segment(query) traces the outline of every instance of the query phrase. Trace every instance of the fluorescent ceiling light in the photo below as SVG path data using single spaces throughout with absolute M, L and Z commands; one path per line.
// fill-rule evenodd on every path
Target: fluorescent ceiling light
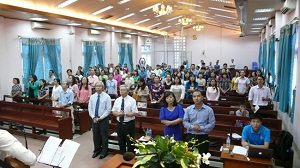
M 258 18 L 254 18 L 252 19 L 256 21 L 261 20 L 268 20 L 268 17 L 260 17 Z
M 213 7 L 207 7 L 210 9 L 220 11 L 231 13 L 235 13 L 235 12 L 231 10 L 227 10 Z
M 134 35 L 139 34 L 135 32 L 131 32 L 133 33 L 128 33 Z
M 157 23 L 147 27 L 147 28 L 151 28 L 158 25 L 162 24 L 162 22 L 158 22 L 160 23 Z
M 123 1 L 119 1 L 118 4 L 123 4 L 130 1 L 131 0 L 121 0 Z
M 204 22 L 211 23 L 219 23 L 216 21 L 207 20 Z
M 259 31 L 252 31 L 250 32 L 257 33 L 261 31 Z
M 182 24 L 178 22 L 179 23 L 174 24 L 177 25 Z
M 252 26 L 262 26 L 266 24 L 260 23 L 252 23 Z
M 66 25 L 73 26 L 78 26 L 83 24 L 75 23 L 71 23 Z
M 183 16 L 178 16 L 167 20 L 166 22 L 168 22 L 182 17 Z
M 164 27 L 160 29 L 157 30 L 163 30 L 168 28 L 172 26 L 167 26 L 165 27 Z
M 112 9 L 114 7 L 112 6 L 108 6 L 104 8 L 97 11 L 93 13 L 92 14 L 92 15 L 96 15 L 108 10 Z
M 65 1 L 57 6 L 57 8 L 63 8 L 77 1 L 78 0 L 68 0 L 66 1 Z
M 35 18 L 30 18 L 30 20 L 37 21 L 45 21 L 49 19 L 37 17 Z
M 187 5 L 191 6 L 202 7 L 201 5 L 195 4 L 184 2 L 179 2 L 177 3 Z
M 229 4 L 233 4 L 233 2 L 228 0 L 212 0 L 210 1 L 217 2 L 225 3 Z
M 107 29 L 103 27 L 94 27 L 91 29 L 95 29 L 102 30 Z
M 134 23 L 134 25 L 138 25 L 138 24 L 146 22 L 150 20 L 151 19 L 147 19 Z
M 273 12 L 274 10 L 274 8 L 266 8 L 264 9 L 254 9 L 256 10 L 253 12 L 258 13 Z
M 149 9 L 153 9 L 153 7 L 154 7 L 161 4 L 162 3 L 158 3 L 153 5 L 140 10 L 139 12 L 143 12 L 149 10 Z
M 126 15 L 115 20 L 118 21 L 119 21 L 127 18 L 135 15 L 135 13 L 131 13 L 131 14 Z
M 150 35 L 145 34 L 140 35 L 142 36 L 147 37 Z
M 200 10 L 188 9 L 191 11 L 205 14 L 208 14 L 208 12 L 198 11 Z
M 238 25 L 228 24 L 224 23 L 223 25 L 225 25 L 231 27 L 240 27 Z
M 235 19 L 237 18 L 233 17 L 223 15 L 215 14 L 215 16 L 226 18 L 231 19 Z
M 260 30 L 262 28 L 250 28 L 253 30 Z
M 206 16 L 199 15 L 195 15 L 201 17 L 202 18 L 213 19 L 214 19 L 214 18 Z

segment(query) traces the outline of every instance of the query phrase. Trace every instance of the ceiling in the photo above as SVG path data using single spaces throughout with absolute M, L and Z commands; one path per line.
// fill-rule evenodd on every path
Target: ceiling
M 57 6 L 66 0 L 0 0 L 0 15 L 9 18 L 14 18 L 24 20 L 29 20 L 33 17 L 38 17 L 47 18 L 48 20 L 44 22 L 62 25 L 73 23 L 81 23 L 78 27 L 93 28 L 93 29 L 101 27 L 104 31 L 123 31 L 127 33 L 134 33 L 156 35 L 161 35 L 172 34 L 181 30 L 182 26 L 178 22 L 179 18 L 187 17 L 193 20 L 191 24 L 182 28 L 188 28 L 198 24 L 208 24 L 244 32 L 247 35 L 258 34 L 268 21 L 269 19 L 274 18 L 276 10 L 280 10 L 284 2 L 283 0 L 167 0 L 163 1 L 164 4 L 172 6 L 173 10 L 172 14 L 160 16 L 153 13 L 152 8 L 144 11 L 140 11 L 146 8 L 162 2 L 161 0 L 131 0 L 127 2 L 119 0 L 79 0 L 63 8 L 57 8 Z M 254 13 L 254 9 L 263 9 L 265 8 L 273 8 L 273 12 Z M 110 5 L 112 8 L 96 15 L 91 14 Z M 267 17 L 267 20 L 259 21 L 253 21 L 257 17 Z M 129 14 L 133 15 L 122 20 L 115 21 Z M 252 23 L 261 23 L 261 25 L 255 26 Z

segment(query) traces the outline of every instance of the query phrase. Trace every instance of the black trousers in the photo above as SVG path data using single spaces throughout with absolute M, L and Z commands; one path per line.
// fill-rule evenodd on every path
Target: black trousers
M 109 117 L 106 117 L 98 123 L 92 123 L 93 138 L 94 148 L 94 154 L 95 152 L 99 152 L 103 155 L 107 155 L 108 153 L 108 139 L 109 121 Z
M 201 135 L 191 134 L 189 133 L 187 134 L 186 141 L 190 141 L 193 138 L 198 140 L 197 143 L 199 143 L 200 145 L 197 146 L 198 150 L 199 150 L 199 154 L 201 154 L 202 157 L 204 152 L 205 154 L 208 153 L 209 150 L 209 142 L 202 143 L 203 142 L 205 141 L 208 140 L 208 134 L 200 134 Z M 201 168 L 209 168 L 209 165 L 207 165 L 205 163 L 202 163 L 202 160 L 200 165 L 201 165 Z M 202 143 L 201 145 L 200 143 Z
M 128 136 L 128 135 L 133 138 L 135 137 L 135 120 L 132 120 L 128 122 L 122 122 L 124 123 L 118 122 L 117 127 L 118 140 L 120 151 L 121 154 L 123 155 L 126 151 L 133 152 L 134 152 L 134 149 L 133 142 L 131 142 Z M 127 151 L 126 149 L 127 146 Z

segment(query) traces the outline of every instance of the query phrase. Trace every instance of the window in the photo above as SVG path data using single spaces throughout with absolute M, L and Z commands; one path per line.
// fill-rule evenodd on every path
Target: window
M 174 39 L 174 68 L 178 68 L 182 63 L 183 61 L 187 59 L 186 52 L 186 37 L 176 36 Z
M 141 58 L 144 58 L 146 62 L 146 64 L 151 65 L 152 65 L 151 62 L 151 46 L 149 45 L 142 45 L 141 47 L 141 51 L 142 53 Z

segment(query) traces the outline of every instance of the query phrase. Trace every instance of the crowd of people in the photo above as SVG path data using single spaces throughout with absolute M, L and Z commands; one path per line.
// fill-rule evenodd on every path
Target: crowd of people
M 187 140 L 194 138 L 202 142 L 208 139 L 209 132 L 214 128 L 215 122 L 214 112 L 211 108 L 203 103 L 203 99 L 215 101 L 220 99 L 220 95 L 226 95 L 230 92 L 235 92 L 240 95 L 248 95 L 252 111 L 257 106 L 263 107 L 268 105 L 271 99 L 271 93 L 269 88 L 265 84 L 265 80 L 260 70 L 250 73 L 246 65 L 243 70 L 236 70 L 233 61 L 228 69 L 226 62 L 221 69 L 218 60 L 213 67 L 211 61 L 207 67 L 203 61 L 198 65 L 193 64 L 189 65 L 187 60 L 181 66 L 176 69 L 172 69 L 170 65 L 165 64 L 157 65 L 155 70 L 150 65 L 141 64 L 137 64 L 131 72 L 127 65 L 119 65 L 110 64 L 102 69 L 100 65 L 89 68 L 87 74 L 84 73 L 80 65 L 74 75 L 71 69 L 67 70 L 67 77 L 63 82 L 58 78 L 54 76 L 55 72 L 50 69 L 48 79 L 37 79 L 37 75 L 31 74 L 25 96 L 40 99 L 52 99 L 52 106 L 73 109 L 73 102 L 88 103 L 89 114 L 92 119 L 92 124 L 94 147 L 93 158 L 100 155 L 100 159 L 105 158 L 108 153 L 108 135 L 109 121 L 108 117 L 110 113 L 116 116 L 118 122 L 117 131 L 121 154 L 134 149 L 127 135 L 134 137 L 135 115 L 138 112 L 136 104 L 137 101 L 151 101 L 154 105 L 161 102 L 164 104 L 160 109 L 160 113 L 159 118 L 165 126 L 164 135 L 174 136 L 174 140 L 182 140 L 181 122 L 187 130 Z M 18 78 L 14 78 L 10 96 L 16 100 L 17 96 L 22 96 L 22 88 Z M 254 132 L 261 134 L 260 127 L 262 119 L 258 116 L 251 117 L 250 127 L 252 127 Z M 249 142 L 249 130 L 244 130 L 242 138 L 242 146 L 251 146 L 252 138 Z M 246 109 L 243 102 L 235 115 L 248 117 L 249 113 Z M 185 99 L 192 99 L 195 104 L 190 106 L 184 111 L 180 104 Z M 206 142 L 198 148 L 201 153 L 208 153 L 208 143 Z M 111 104 L 111 99 L 115 99 L 113 107 Z M 254 144 L 266 146 L 260 142 Z M 269 141 L 266 137 L 264 142 Z M 73 131 L 75 131 L 74 124 L 73 125 Z

